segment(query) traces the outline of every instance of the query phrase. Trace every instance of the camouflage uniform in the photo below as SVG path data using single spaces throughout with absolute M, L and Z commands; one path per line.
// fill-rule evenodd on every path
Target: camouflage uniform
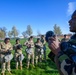
M 67 35 L 64 35 L 64 38 L 60 41 L 62 42 L 66 42 L 70 39 L 66 38 Z
M 27 46 L 26 50 L 27 58 L 27 68 L 29 68 L 30 62 L 30 58 L 33 66 L 34 66 L 34 44 L 33 40 L 29 40 L 23 44 Z M 30 48 L 29 46 L 30 44 Z
M 11 59 L 10 57 L 7 62 L 5 59 L 6 59 L 5 56 L 9 55 L 5 53 L 7 52 L 5 51 L 9 51 L 7 50 L 11 51 L 12 50 L 12 46 L 10 42 L 6 44 L 5 42 L 1 42 L 0 45 L 0 55 L 1 67 L 1 73 L 5 73 L 6 62 L 7 64 L 7 70 L 10 72 L 11 71 L 10 66 L 10 61 L 12 58 L 12 54 L 10 54 L 10 55 Z M 10 60 L 9 61 L 9 59 L 10 59 Z
M 43 48 L 43 44 L 39 41 L 38 43 L 38 40 L 35 44 L 35 53 L 36 63 L 37 65 L 38 59 L 40 63 L 42 60 Z
M 60 71 L 61 71 L 60 75 L 76 75 L 76 10 L 75 10 L 71 17 L 71 19 L 69 21 L 69 25 L 70 27 L 69 28 L 71 32 L 75 32 L 75 34 L 69 39 L 70 40 L 66 42 L 62 42 L 61 45 L 59 42 L 55 42 L 58 40 L 56 39 L 52 36 L 53 37 L 49 37 L 52 35 L 48 35 L 51 33 L 49 32 L 47 32 L 46 35 L 46 39 L 48 43 L 48 45 L 50 49 L 55 55 L 55 62 L 59 70 Z M 49 39 L 50 38 L 52 39 Z
M 45 38 L 42 34 L 41 39 L 41 41 L 43 45 L 44 54 L 44 58 L 46 61 L 46 43 Z
M 20 46 L 22 46 L 19 42 L 18 44 L 15 44 L 14 46 L 15 54 L 14 58 L 15 56 L 16 65 L 16 69 L 18 69 L 18 66 L 20 62 L 20 68 L 22 71 L 22 61 L 24 58 L 23 54 L 22 53 L 22 47 L 21 47 Z M 18 46 L 20 47 L 21 48 L 18 48 Z M 21 58 L 21 59 L 20 60 L 20 58 Z
M 63 53 L 62 51 L 60 52 L 59 52 L 57 56 L 59 61 L 61 62 L 59 62 L 60 64 L 59 65 L 61 70 L 63 74 L 64 75 L 76 75 L 76 54 L 72 53 L 74 54 L 71 53 L 70 55 L 67 51 L 67 53 Z M 76 39 L 74 38 L 76 35 L 75 33 L 75 36 L 74 34 L 68 42 L 70 42 L 70 43 L 72 46 L 73 48 L 73 45 L 75 50 L 76 46 Z M 65 46 L 66 48 L 68 47 L 66 46 Z M 68 48 L 69 50 L 69 47 Z M 69 51 L 70 53 L 70 50 Z M 73 58 L 73 59 L 72 60 L 72 58 Z

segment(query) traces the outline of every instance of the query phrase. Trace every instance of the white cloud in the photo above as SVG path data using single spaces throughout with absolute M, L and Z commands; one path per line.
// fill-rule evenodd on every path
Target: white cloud
M 76 2 L 69 2 L 68 5 L 67 15 L 69 16 L 70 15 L 74 12 L 75 9 L 76 11 Z

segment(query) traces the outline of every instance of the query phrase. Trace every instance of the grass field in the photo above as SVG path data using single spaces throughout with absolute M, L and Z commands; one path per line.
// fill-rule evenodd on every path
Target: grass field
M 11 72 L 12 72 L 12 75 L 59 75 L 57 68 L 56 68 L 56 65 L 48 58 L 48 54 L 50 51 L 46 43 L 47 50 L 46 51 L 47 51 L 46 54 L 47 55 L 47 61 L 46 62 L 44 62 L 44 59 L 43 60 L 42 63 L 38 63 L 37 65 L 35 65 L 35 67 L 32 67 L 32 65 L 31 64 L 29 69 L 26 68 L 26 53 L 25 53 L 25 46 L 23 46 L 23 53 L 25 56 L 24 60 L 23 60 L 23 70 L 17 70 L 15 69 L 15 62 L 13 58 L 11 62 L 11 70 L 12 70 Z M 24 42 L 25 42 L 26 39 L 21 39 L 20 43 L 23 45 Z M 12 39 L 11 42 L 13 46 L 15 44 L 15 39 Z M 11 75 L 6 71 L 6 75 Z M 14 53 L 14 50 L 11 52 Z M 36 39 L 34 39 L 34 42 Z M 1 66 L 1 65 L 0 66 Z M 1 73 L 1 72 L 0 72 Z M 0 75 L 1 75 L 1 74 Z

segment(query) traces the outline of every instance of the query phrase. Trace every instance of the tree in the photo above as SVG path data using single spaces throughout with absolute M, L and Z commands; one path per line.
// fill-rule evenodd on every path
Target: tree
M 33 33 L 32 29 L 30 25 L 29 26 L 28 24 L 27 29 L 26 31 L 27 35 L 31 36 L 32 32 Z
M 26 31 L 25 31 L 23 33 L 22 31 L 22 35 L 24 36 L 24 39 L 27 35 Z
M 41 36 L 41 32 L 38 30 L 37 32 L 38 36 Z
M 3 33 L 4 38 L 5 38 L 7 33 L 6 30 L 7 30 L 6 27 L 2 27 L 4 28 L 0 28 L 0 29 Z
M 14 38 L 16 38 L 19 34 L 19 33 L 15 26 L 13 26 L 12 29 L 11 33 Z
M 59 26 L 58 27 L 56 23 L 54 26 L 54 30 L 53 30 L 55 34 L 59 35 L 62 34 L 61 30 Z
M 5 36 L 6 36 L 7 32 L 6 33 L 7 28 L 5 27 L 2 28 Z
M 0 30 L 0 36 L 1 40 L 3 38 L 5 38 L 4 32 Z
M 12 35 L 12 32 L 10 31 L 9 30 L 8 35 L 11 39 Z

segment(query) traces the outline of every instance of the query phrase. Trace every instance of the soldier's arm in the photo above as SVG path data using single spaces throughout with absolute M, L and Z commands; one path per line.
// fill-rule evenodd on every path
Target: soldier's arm
M 27 41 L 22 45 L 26 46 L 28 43 L 28 41 Z
M 34 47 L 34 43 L 33 44 L 32 42 L 31 47 Z
M 34 44 L 37 49 L 39 45 L 38 45 L 36 41 L 35 44 Z
M 43 47 L 43 44 L 41 42 L 41 47 Z
M 47 44 L 46 43 L 46 40 L 44 38 L 44 42 L 43 45 Z
M 70 61 L 70 59 L 67 55 L 62 52 L 61 54 L 61 52 L 57 54 L 57 58 L 54 59 L 58 59 L 54 62 L 58 65 L 57 66 L 59 65 L 59 68 L 61 72 L 65 75 L 66 75 L 67 72 L 67 75 L 71 74 L 72 75 L 73 72 L 73 75 L 75 71 L 72 70 L 75 68 L 75 64 L 73 64 L 74 62 L 73 63 L 71 59 Z M 57 62 L 58 60 L 58 64 Z M 67 69 L 68 67 L 68 71 Z M 60 62 L 60 63 L 59 64 L 59 62 Z M 64 67 L 65 67 L 65 68 L 64 69 Z M 67 68 L 66 69 L 66 67 L 67 67 Z
M 0 42 L 0 53 L 3 52 L 7 51 L 4 49 L 6 48 L 2 48 L 3 44 L 3 42 Z
M 20 50 L 22 50 L 22 45 L 20 44 L 21 45 Z
M 13 47 L 11 43 L 9 44 L 10 46 L 8 50 L 13 50 Z

